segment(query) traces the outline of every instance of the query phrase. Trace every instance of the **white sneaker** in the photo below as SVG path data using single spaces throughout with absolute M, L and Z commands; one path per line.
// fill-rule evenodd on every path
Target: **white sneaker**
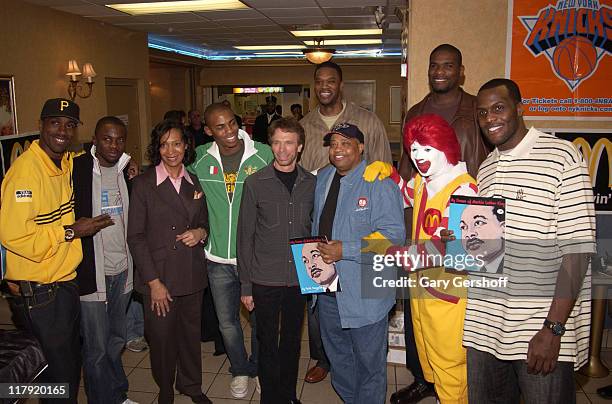
M 261 394 L 261 387 L 258 376 L 255 376 L 254 379 L 256 383 L 256 390 L 258 394 Z
M 139 337 L 134 339 L 127 342 L 126 347 L 129 350 L 133 352 L 141 352 L 147 349 L 148 349 L 148 345 L 144 337 Z
M 242 398 L 246 397 L 248 390 L 248 386 L 249 376 L 234 376 L 230 384 L 230 392 L 233 398 Z
M 121 404 L 140 404 L 137 402 L 133 401 L 128 398 Z

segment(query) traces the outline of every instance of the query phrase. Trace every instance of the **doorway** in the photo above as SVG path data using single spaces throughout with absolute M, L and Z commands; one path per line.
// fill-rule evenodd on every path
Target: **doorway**
M 122 120 L 127 126 L 127 134 L 126 151 L 139 166 L 142 167 L 141 128 L 138 81 L 134 79 L 125 79 L 107 78 L 105 86 L 106 87 L 107 115 L 115 116 Z
M 253 126 L 258 115 L 262 114 L 265 110 L 266 98 L 273 95 L 276 99 L 277 108 L 281 107 L 282 112 L 280 115 L 287 117 L 291 115 L 291 105 L 298 104 L 302 106 L 302 112 L 305 116 L 309 110 L 309 106 L 310 88 L 308 84 L 300 85 L 290 85 L 276 84 L 272 86 L 268 85 L 230 86 L 217 86 L 212 88 L 213 92 L 212 97 L 215 102 L 220 102 L 227 99 L 230 103 L 234 112 L 242 118 L 243 128 L 247 133 L 251 134 Z

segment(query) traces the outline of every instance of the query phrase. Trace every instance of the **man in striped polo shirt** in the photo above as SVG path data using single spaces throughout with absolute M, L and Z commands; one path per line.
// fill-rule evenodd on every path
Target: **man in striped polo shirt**
M 508 287 L 495 291 L 474 288 L 470 289 L 464 329 L 463 342 L 467 349 L 469 401 L 475 403 L 517 403 L 521 393 L 525 402 L 572 403 L 576 396 L 573 372 L 587 361 L 590 317 L 590 271 L 587 257 L 595 251 L 595 217 L 592 191 L 586 165 L 580 153 L 571 143 L 532 128 L 528 130 L 523 120 L 523 107 L 518 86 L 509 79 L 494 79 L 483 85 L 477 94 L 477 116 L 483 133 L 495 149 L 481 165 L 478 174 L 479 196 L 506 198 L 506 246 L 503 276 L 508 277 Z M 478 273 L 478 277 L 499 275 Z

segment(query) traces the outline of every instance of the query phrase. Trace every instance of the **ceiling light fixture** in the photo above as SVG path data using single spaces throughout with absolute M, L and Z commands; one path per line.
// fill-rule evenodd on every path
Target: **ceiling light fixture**
M 309 48 L 302 51 L 308 61 L 314 64 L 320 64 L 330 60 L 335 52 L 335 49 L 325 48 L 324 41 L 323 39 L 317 39 L 313 41 L 307 41 L 312 43 L 312 47 Z
M 282 50 L 303 49 L 307 47 L 303 45 L 255 45 L 253 46 L 232 46 L 236 49 L 243 50 Z
M 302 30 L 290 31 L 294 36 L 299 37 L 314 37 L 337 36 L 348 36 L 371 35 L 382 35 L 382 29 L 337 29 L 335 30 Z
M 157 14 L 169 13 L 215 11 L 226 10 L 245 9 L 249 7 L 237 0 L 186 0 L 182 1 L 150 2 L 124 4 L 108 4 L 105 6 L 131 15 Z
M 382 39 L 338 39 L 334 40 L 327 40 L 324 42 L 328 45 L 359 45 L 378 44 L 382 44 Z M 316 40 L 314 41 L 304 41 L 305 45 L 313 46 L 317 45 Z

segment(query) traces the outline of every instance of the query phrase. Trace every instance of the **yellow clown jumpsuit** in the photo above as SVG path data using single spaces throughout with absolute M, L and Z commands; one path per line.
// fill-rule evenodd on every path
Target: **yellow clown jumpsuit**
M 419 359 L 426 380 L 433 383 L 441 404 L 468 404 L 467 381 L 466 351 L 462 344 L 462 336 L 466 305 L 466 289 L 453 286 L 453 278 L 466 278 L 461 273 L 445 271 L 445 267 L 434 267 L 411 274 L 411 279 L 415 279 L 417 286 L 411 289 L 411 308 L 414 333 Z M 425 227 L 436 227 L 436 217 L 425 217 L 427 212 L 435 211 L 443 213 L 447 207 L 451 195 L 460 185 L 468 183 L 476 185 L 474 179 L 468 174 L 462 174 L 433 196 L 428 197 L 420 174 L 415 177 L 412 240 L 416 242 L 423 242 L 433 237 L 425 231 Z M 448 288 L 425 286 L 420 286 L 420 282 L 428 280 L 447 279 L 451 281 Z M 442 219 L 441 214 L 438 219 Z

